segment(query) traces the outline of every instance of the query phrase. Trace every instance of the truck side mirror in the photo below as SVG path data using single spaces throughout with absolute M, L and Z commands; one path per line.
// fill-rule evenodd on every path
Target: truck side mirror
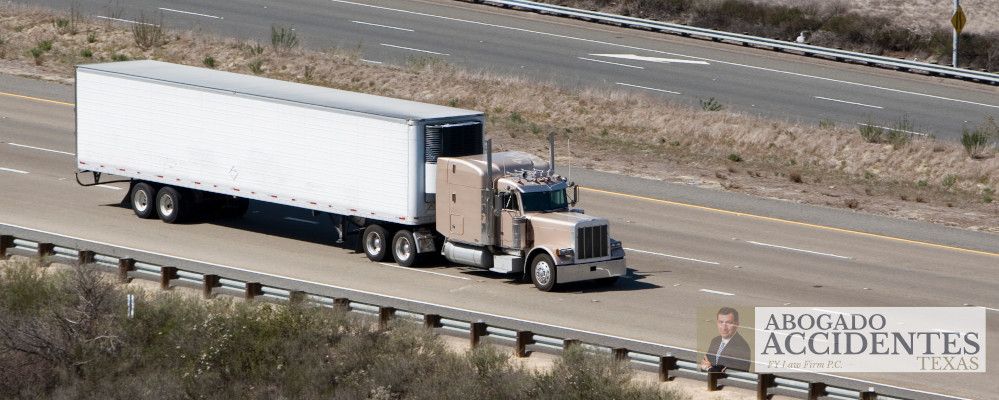
M 571 207 L 575 206 L 578 201 L 579 194 L 578 191 L 579 188 L 574 182 L 570 182 L 569 185 L 572 190 L 572 194 L 570 197 L 569 202 Z

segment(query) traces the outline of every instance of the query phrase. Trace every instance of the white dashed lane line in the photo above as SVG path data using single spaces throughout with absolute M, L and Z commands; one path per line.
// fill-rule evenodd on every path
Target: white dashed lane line
M 703 288 L 699 290 L 701 292 L 726 296 L 735 296 L 733 295 L 735 294 L 726 292 L 708 289 L 703 289 Z
M 625 67 L 637 69 L 645 69 L 644 67 L 631 65 L 627 64 L 613 62 L 582 57 L 577 57 L 578 59 L 600 63 L 608 64 Z
M 360 21 L 353 20 L 355 21 L 351 21 L 352 23 L 365 25 L 378 27 L 397 30 L 410 32 L 414 32 L 414 30 L 413 29 L 397 27 L 386 25 L 379 24 Z
M 223 17 L 193 12 L 160 7 L 159 10 L 177 13 L 192 15 L 198 16 L 215 19 L 224 19 Z
M 689 261 L 714 265 L 720 265 L 720 262 L 709 261 L 693 258 L 691 258 L 650 251 L 631 248 L 623 248 L 627 251 L 653 255 L 664 257 L 684 260 Z
M 27 174 L 30 172 L 26 171 L 20 170 L 10 168 L 0 167 L 0 171 L 2 171 L 20 174 Z
M 618 85 L 624 86 L 642 89 L 661 92 L 679 95 L 683 93 L 662 89 L 654 88 L 626 83 L 619 82 L 614 83 Z
M 844 100 L 830 98 L 818 96 L 814 96 L 814 98 L 829 101 L 842 103 L 854 105 L 871 108 L 878 109 L 883 109 L 883 107 L 855 102 Z
M 451 56 L 447 53 L 443 53 L 427 50 L 425 50 L 407 47 L 383 43 L 380 43 L 380 45 L 388 47 L 406 50 L 426 53 L 445 56 Z
M 10 143 L 6 143 L 11 146 L 36 150 L 55 153 L 75 156 L 75 153 L 45 148 L 27 145 L 14 143 Z
M 781 249 L 785 250 L 805 253 L 818 255 L 837 258 L 844 259 L 852 259 L 852 257 L 845 256 L 834 254 L 796 248 L 772 244 L 753 241 L 747 241 L 745 242 L 759 246 Z

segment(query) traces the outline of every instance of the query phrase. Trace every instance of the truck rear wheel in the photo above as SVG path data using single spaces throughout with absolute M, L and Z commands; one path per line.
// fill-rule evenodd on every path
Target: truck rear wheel
M 133 185 L 130 195 L 131 206 L 135 214 L 140 218 L 146 219 L 155 218 L 157 214 L 155 205 L 156 191 L 149 183 L 143 182 L 139 182 Z
M 417 256 L 417 251 L 415 243 L 415 236 L 409 231 L 404 229 L 398 231 L 394 236 L 392 242 L 392 249 L 395 260 L 400 266 L 407 267 L 411 267 L 416 264 Z
M 546 292 L 554 289 L 556 285 L 556 267 L 552 257 L 545 253 L 537 254 L 532 260 L 531 265 L 531 280 L 538 289 Z
M 156 199 L 156 211 L 162 221 L 168 223 L 175 223 L 183 221 L 190 211 L 188 206 L 189 202 L 185 195 L 185 193 L 178 189 L 170 186 L 165 186 L 159 189 Z
M 373 224 L 366 227 L 362 235 L 362 248 L 367 257 L 372 261 L 379 262 L 385 261 L 389 257 L 390 251 L 390 244 L 388 232 L 385 228 L 377 224 Z

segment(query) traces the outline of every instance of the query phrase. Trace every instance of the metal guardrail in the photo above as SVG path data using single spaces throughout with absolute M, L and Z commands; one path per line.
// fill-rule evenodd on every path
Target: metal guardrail
M 999 85 L 999 74 L 914 61 L 884 56 L 873 55 L 800 43 L 727 32 L 619 15 L 572 8 L 523 0 L 459 0 L 464 1 L 517 9 L 589 21 L 706 39 L 718 42 L 724 42 L 788 52 L 798 53 L 807 56 L 825 57 L 839 61 L 848 61 L 869 65 L 886 67 L 908 72 L 921 72 L 931 75 L 960 79 L 995 85 Z
M 693 350 L 469 310 L 291 278 L 93 241 L 7 224 L 0 224 L 0 259 L 16 254 L 81 265 L 90 264 L 117 272 L 118 280 L 144 279 L 159 282 L 161 289 L 182 286 L 200 289 L 206 298 L 222 294 L 273 302 L 303 302 L 376 317 L 382 327 L 394 319 L 418 322 L 443 334 L 468 338 L 473 347 L 485 342 L 513 346 L 516 357 L 526 357 L 532 352 L 559 353 L 571 346 L 581 346 L 592 351 L 610 354 L 629 363 L 635 369 L 658 372 L 660 380 L 665 381 L 680 376 L 707 381 L 707 390 L 719 390 L 722 385 L 755 388 L 759 400 L 775 394 L 811 399 L 825 398 L 840 399 L 955 399 L 948 396 L 830 375 L 813 373 L 797 373 L 778 376 L 736 371 L 708 374 L 697 369 L 698 353 Z

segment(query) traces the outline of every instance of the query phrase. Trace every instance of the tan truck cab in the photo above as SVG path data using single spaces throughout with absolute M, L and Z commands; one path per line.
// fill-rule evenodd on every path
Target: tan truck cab
M 487 147 L 486 156 L 440 157 L 437 164 L 436 228 L 446 238 L 441 253 L 450 261 L 510 274 L 519 274 L 531 280 L 541 290 L 548 291 L 563 283 L 587 280 L 599 280 L 611 284 L 627 272 L 622 244 L 610 237 L 609 225 L 606 219 L 586 215 L 573 207 L 578 197 L 578 188 L 563 177 L 553 174 L 552 163 L 546 163 L 539 158 L 523 152 L 505 152 L 492 154 Z

